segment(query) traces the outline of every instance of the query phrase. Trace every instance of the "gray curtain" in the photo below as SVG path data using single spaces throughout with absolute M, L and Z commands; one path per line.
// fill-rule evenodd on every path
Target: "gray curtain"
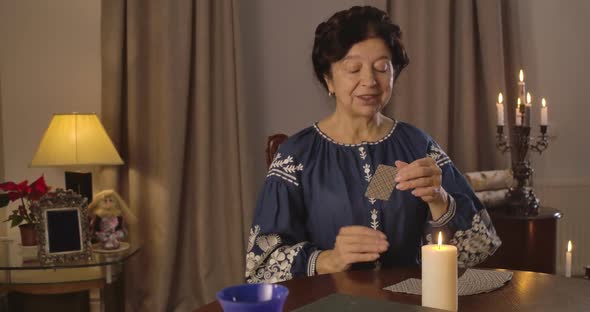
M 412 1 L 389 0 L 387 4 L 388 11 L 392 18 L 402 29 L 404 43 L 410 58 L 410 64 L 397 83 L 392 101 L 387 113 L 401 120 L 408 121 L 431 134 L 447 152 L 462 171 L 484 170 L 507 167 L 506 157 L 495 149 L 496 115 L 496 98 L 501 90 L 506 97 L 506 81 L 513 87 L 517 72 L 515 57 L 516 39 L 508 13 L 510 4 L 497 0 L 416 0 Z M 513 114 L 514 108 L 505 106 L 508 112 Z M 506 122 L 514 119 L 507 117 Z M 507 98 L 513 98 L 510 92 Z
M 138 217 L 139 225 L 133 230 L 133 240 L 142 242 L 142 251 L 127 265 L 127 309 L 133 311 L 189 311 L 214 299 L 215 293 L 224 286 L 243 282 L 245 240 L 254 200 L 249 175 L 248 144 L 245 139 L 240 71 L 237 0 L 178 0 L 174 1 L 104 0 L 102 6 L 103 93 L 102 116 L 105 125 L 126 162 L 123 168 L 101 171 L 102 187 L 112 186 L 120 191 Z

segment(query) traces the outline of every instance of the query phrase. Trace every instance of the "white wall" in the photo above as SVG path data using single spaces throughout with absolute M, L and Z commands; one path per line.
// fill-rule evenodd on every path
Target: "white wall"
M 64 181 L 63 170 L 44 168 L 27 168 L 53 113 L 76 112 L 100 112 L 101 90 L 100 35 L 100 0 L 56 0 L 52 1 L 26 0 L 0 0 L 0 72 L 2 115 L 2 127 L 5 175 L 1 180 L 20 181 L 28 178 L 30 182 L 44 173 L 48 184 L 53 187 L 63 187 Z M 3 221 L 6 209 L 0 211 Z
M 590 83 L 590 63 L 588 59 L 590 48 L 587 31 L 590 27 L 590 1 L 583 0 L 558 1 L 554 0 L 520 0 L 518 4 L 518 11 L 521 18 L 520 30 L 523 46 L 524 65 L 528 73 L 527 83 L 534 95 L 546 97 L 549 105 L 549 131 L 552 137 L 548 150 L 540 156 L 536 154 L 532 157 L 535 170 L 535 188 L 542 204 L 558 208 L 565 214 L 559 224 L 557 264 L 558 272 L 562 272 L 567 241 L 570 238 L 574 242 L 573 273 L 582 274 L 583 265 L 590 265 L 590 228 L 587 224 L 590 219 L 590 211 L 588 196 L 590 192 L 590 167 L 588 163 L 590 152 L 590 146 L 584 139 L 590 123 L 589 87 Z

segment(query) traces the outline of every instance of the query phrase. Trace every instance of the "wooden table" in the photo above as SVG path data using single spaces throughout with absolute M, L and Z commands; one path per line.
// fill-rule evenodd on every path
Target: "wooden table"
M 561 312 L 572 311 L 590 311 L 590 280 L 574 279 L 542 273 L 522 271 L 513 271 L 514 275 L 512 280 L 505 286 L 495 291 L 485 294 L 459 297 L 459 311 L 475 311 L 479 312 L 494 311 L 508 312 L 513 311 L 557 311 Z M 290 293 L 285 306 L 285 311 L 289 311 L 310 303 L 330 294 L 339 293 L 393 301 L 401 303 L 421 305 L 421 296 L 395 293 L 381 289 L 411 277 L 420 277 L 419 268 L 397 268 L 395 269 L 383 269 L 379 271 L 357 271 L 323 275 L 306 278 L 298 278 L 282 283 L 289 288 Z M 215 301 L 194 311 L 205 312 L 222 311 L 221 306 Z

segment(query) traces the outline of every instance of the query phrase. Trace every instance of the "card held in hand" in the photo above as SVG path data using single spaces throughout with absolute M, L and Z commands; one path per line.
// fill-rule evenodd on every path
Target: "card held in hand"
M 398 170 L 396 167 L 380 164 L 374 174 L 367 188 L 365 195 L 368 198 L 372 198 L 387 201 L 390 197 L 396 185 L 395 178 Z

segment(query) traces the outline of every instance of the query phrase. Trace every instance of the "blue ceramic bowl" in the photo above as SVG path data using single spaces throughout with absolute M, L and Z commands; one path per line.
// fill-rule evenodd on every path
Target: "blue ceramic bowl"
M 257 311 L 282 312 L 284 304 L 289 292 L 285 286 L 270 284 L 244 284 L 225 288 L 218 292 L 216 296 L 225 312 L 252 312 Z

